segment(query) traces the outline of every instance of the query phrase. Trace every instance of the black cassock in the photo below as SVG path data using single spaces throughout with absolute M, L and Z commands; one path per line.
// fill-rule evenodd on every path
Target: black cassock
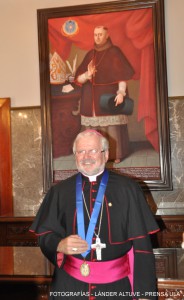
M 134 274 L 133 278 L 134 292 L 135 297 L 132 297 L 130 283 L 128 277 L 119 280 L 111 283 L 105 284 L 86 283 L 78 280 L 69 275 L 63 268 L 64 261 L 59 268 L 57 261 L 57 247 L 60 240 L 72 234 L 77 234 L 76 211 L 76 175 L 69 178 L 52 187 L 46 196 L 30 229 L 39 235 L 39 245 L 43 253 L 55 266 L 49 299 L 79 299 L 92 300 L 107 299 L 111 300 L 120 299 L 136 299 L 140 298 L 153 299 L 157 299 L 156 294 L 157 294 L 155 269 L 155 262 L 149 235 L 159 230 L 151 211 L 150 210 L 139 185 L 134 181 L 127 177 L 122 176 L 110 171 L 104 199 L 103 210 L 99 235 L 102 243 L 106 243 L 106 248 L 102 249 L 102 261 L 114 260 L 124 255 L 133 247 L 134 257 Z M 96 181 L 90 183 L 88 178 L 82 175 L 83 185 L 83 191 L 90 214 L 92 212 L 102 175 L 98 176 Z M 93 250 L 87 255 L 86 260 L 91 261 L 96 261 L 96 251 Z M 89 223 L 89 219 L 84 206 L 84 217 L 86 232 Z M 98 234 L 100 217 L 99 215 L 95 230 Z M 82 255 L 74 255 L 76 258 L 83 259 Z M 109 278 L 112 275 L 108 274 Z

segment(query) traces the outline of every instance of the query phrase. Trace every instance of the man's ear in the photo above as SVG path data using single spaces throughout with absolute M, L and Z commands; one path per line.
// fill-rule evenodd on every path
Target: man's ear
M 107 163 L 109 156 L 109 152 L 108 148 L 105 152 L 105 160 Z

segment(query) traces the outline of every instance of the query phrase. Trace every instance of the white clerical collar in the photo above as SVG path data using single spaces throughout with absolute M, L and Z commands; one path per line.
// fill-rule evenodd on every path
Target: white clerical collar
M 96 178 L 101 174 L 105 171 L 104 170 L 99 173 L 94 175 L 88 175 L 82 174 L 86 177 L 88 177 L 90 182 L 92 182 L 96 181 Z

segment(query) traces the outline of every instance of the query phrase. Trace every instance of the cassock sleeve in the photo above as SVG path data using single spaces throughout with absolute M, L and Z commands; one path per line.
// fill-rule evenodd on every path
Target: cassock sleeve
M 138 183 L 134 182 L 134 188 L 130 190 L 131 195 L 127 198 L 129 198 L 129 206 L 127 230 L 128 230 L 128 239 L 135 239 L 143 237 L 148 234 L 152 234 L 158 232 L 159 228 L 151 211 L 148 205 L 142 190 Z
M 59 193 L 57 189 L 51 188 L 45 197 L 41 205 L 33 223 L 30 228 L 30 231 L 35 233 L 38 237 L 38 243 L 44 255 L 56 266 L 57 260 L 57 248 L 58 244 L 61 240 L 61 239 L 65 237 L 65 230 L 61 223 L 62 216 L 61 213 L 62 209 L 58 209 L 61 202 L 59 197 Z
M 134 269 L 133 284 L 135 295 L 141 295 L 135 299 L 137 299 L 141 298 L 142 299 L 147 299 L 156 300 L 157 298 L 157 285 L 155 267 L 155 258 L 152 249 L 152 247 L 149 236 L 139 239 L 137 239 L 133 240 L 134 258 Z

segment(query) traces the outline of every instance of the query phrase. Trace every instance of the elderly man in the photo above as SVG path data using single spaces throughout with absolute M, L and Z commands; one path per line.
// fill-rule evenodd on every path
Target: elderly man
M 81 116 L 81 124 L 86 128 L 100 129 L 100 131 L 104 132 L 108 138 L 110 145 L 109 159 L 118 163 L 129 154 L 129 141 L 127 125 L 128 119 L 126 115 L 119 114 L 115 116 L 112 112 L 104 112 L 100 105 L 100 98 L 107 94 L 112 94 L 116 95 L 114 105 L 117 106 L 122 103 L 127 92 L 127 81 L 133 77 L 134 71 L 132 67 L 120 48 L 113 44 L 109 35 L 107 27 L 101 26 L 97 26 L 94 30 L 94 48 L 87 53 L 76 72 L 76 84 L 81 85 L 82 86 L 80 110 Z
M 107 170 L 105 166 L 108 159 L 108 141 L 98 132 L 90 129 L 78 134 L 73 145 L 77 168 L 79 172 L 73 176 L 52 187 L 46 196 L 31 228 L 39 237 L 39 244 L 43 253 L 55 266 L 49 299 L 84 299 L 89 300 L 102 299 L 156 299 L 156 280 L 153 254 L 149 234 L 156 232 L 158 228 L 138 184 L 130 179 Z

